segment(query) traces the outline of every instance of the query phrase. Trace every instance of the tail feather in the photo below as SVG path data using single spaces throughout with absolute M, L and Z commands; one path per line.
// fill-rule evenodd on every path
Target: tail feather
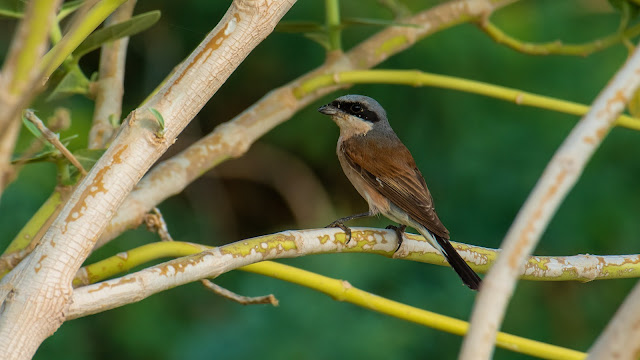
M 450 265 L 460 277 L 464 284 L 473 290 L 478 290 L 482 279 L 476 274 L 462 258 L 457 251 L 456 251 L 448 240 L 431 233 L 436 240 L 439 246 L 441 251 Z

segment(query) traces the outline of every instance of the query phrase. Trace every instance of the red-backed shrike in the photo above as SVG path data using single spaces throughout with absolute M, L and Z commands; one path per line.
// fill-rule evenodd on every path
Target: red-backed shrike
M 338 98 L 329 104 L 320 107 L 318 111 L 331 117 L 340 128 L 340 135 L 337 146 L 337 155 L 344 172 L 355 188 L 369 204 L 369 212 L 337 220 L 331 225 L 340 227 L 349 234 L 350 230 L 341 223 L 354 218 L 382 214 L 393 221 L 403 225 L 395 230 L 398 235 L 399 247 L 402 241 L 402 233 L 407 225 L 415 228 L 431 245 L 442 253 L 451 266 L 470 289 L 478 290 L 481 281 L 479 277 L 460 256 L 449 242 L 449 233 L 436 214 L 431 194 L 409 151 L 391 128 L 384 109 L 375 99 L 359 95 L 347 95 Z

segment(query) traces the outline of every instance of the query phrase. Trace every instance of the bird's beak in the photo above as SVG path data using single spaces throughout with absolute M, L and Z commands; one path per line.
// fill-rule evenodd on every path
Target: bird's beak
M 324 105 L 319 108 L 318 109 L 319 112 L 326 115 L 335 115 L 338 111 L 338 109 L 330 104 L 326 104 L 328 105 Z

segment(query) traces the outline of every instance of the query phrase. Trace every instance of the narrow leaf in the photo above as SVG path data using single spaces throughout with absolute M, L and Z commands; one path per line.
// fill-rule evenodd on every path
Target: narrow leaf
M 43 135 L 37 127 L 23 115 L 22 118 L 23 125 L 33 134 L 35 138 L 42 139 Z
M 24 14 L 25 1 L 17 0 L 0 0 L 0 17 L 18 18 L 22 18 Z
M 160 11 L 155 10 L 135 16 L 126 21 L 109 26 L 103 28 L 94 32 L 82 42 L 74 52 L 73 55 L 75 58 L 79 58 L 88 53 L 100 47 L 105 43 L 136 34 L 147 29 L 156 23 L 160 17 Z
M 69 72 L 67 72 L 47 98 L 47 101 L 58 100 L 74 94 L 88 94 L 90 81 L 84 74 L 78 65 L 74 64 Z
M 164 133 L 165 128 L 165 124 L 163 116 L 161 115 L 159 111 L 154 108 L 149 108 L 149 110 L 154 116 L 160 125 L 161 127 L 161 129 Z

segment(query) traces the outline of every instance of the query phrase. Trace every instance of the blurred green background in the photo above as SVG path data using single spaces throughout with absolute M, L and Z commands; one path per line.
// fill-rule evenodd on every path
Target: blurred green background
M 216 245 L 287 229 L 322 227 L 336 218 L 367 210 L 366 205 L 343 175 L 335 155 L 338 127 L 316 111 L 318 106 L 348 92 L 373 96 L 385 107 L 396 132 L 412 152 L 432 191 L 440 217 L 456 241 L 497 248 L 516 214 L 550 158 L 579 118 L 454 91 L 386 85 L 362 85 L 332 94 L 315 103 L 269 133 L 243 158 L 226 163 L 200 178 L 183 192 L 160 205 L 174 239 Z M 311 290 L 253 274 L 231 272 L 215 282 L 240 294 L 254 296 L 272 293 L 280 300 L 280 306 L 241 306 L 211 294 L 198 283 L 166 291 L 138 303 L 66 323 L 40 347 L 35 359 L 191 359 L 230 358 L 320 359 L 331 358 L 408 359 L 419 358 L 450 359 L 457 356 L 461 338 L 338 302 Z M 627 49 L 620 44 L 587 57 L 526 56 L 495 43 L 473 25 L 465 24 L 439 33 L 381 64 L 379 68 L 414 69 L 478 80 L 588 104 L 626 59 Z M 541 255 L 638 253 L 640 198 L 635 182 L 640 176 L 640 133 L 618 127 L 611 132 L 559 210 L 534 253 Z M 587 350 L 636 281 L 615 280 L 586 283 L 520 282 L 502 328 L 506 332 L 583 351 Z M 452 269 L 362 254 L 317 255 L 282 262 L 348 281 L 354 286 L 404 303 L 467 320 L 476 295 L 463 286 Z M 324 48 L 299 34 L 274 33 L 254 50 L 185 131 L 164 158 L 171 156 L 261 98 L 265 93 L 319 66 L 324 61 Z M 126 73 L 124 115 L 133 109 L 200 41 L 224 13 L 230 1 L 185 1 L 138 1 L 136 13 L 160 8 L 163 17 L 154 27 L 130 40 Z M 584 42 L 616 32 L 620 17 L 605 0 L 565 1 L 521 1 L 494 14 L 491 19 L 508 33 L 530 41 Z M 3 249 L 52 191 L 56 181 L 54 164 L 27 165 L 0 201 L 0 245 Z M 92 102 L 79 96 L 37 106 L 43 118 L 60 105 L 72 110 L 73 127 L 62 135 L 81 134 L 69 147 L 84 148 L 92 112 Z M 125 234 L 91 256 L 91 262 L 157 239 L 142 228 Z M 350 0 L 341 3 L 343 17 L 391 19 L 391 13 L 374 1 Z M 324 21 L 323 1 L 299 1 L 284 18 L 290 21 Z M 347 28 L 342 35 L 346 50 L 381 29 L 363 26 Z M 16 24 L 15 20 L 0 19 L 0 56 L 4 58 Z M 97 69 L 98 52 L 85 57 L 80 64 L 88 75 Z M 414 12 L 439 4 L 439 1 L 405 1 Z M 383 218 L 357 221 L 353 225 L 385 227 L 390 222 Z M 530 357 L 498 349 L 495 359 L 526 359 Z M 20 142 L 22 149 L 31 141 L 24 130 Z M 287 176 L 265 177 L 266 168 Z M 313 189 L 313 194 L 297 195 L 302 189 Z

